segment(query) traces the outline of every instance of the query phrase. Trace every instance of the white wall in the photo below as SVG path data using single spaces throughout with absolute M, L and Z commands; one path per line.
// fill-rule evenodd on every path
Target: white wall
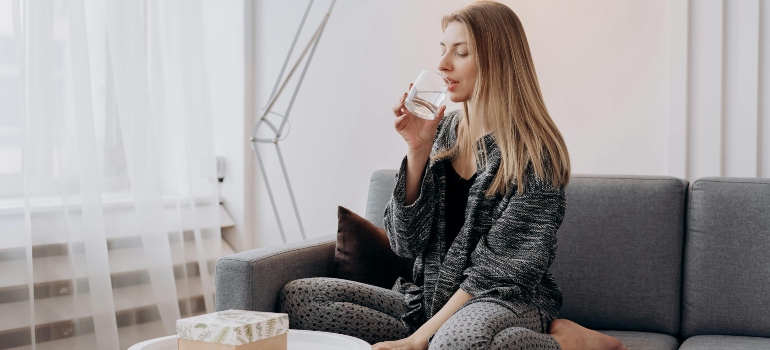
M 769 143 L 770 120 L 762 115 L 762 82 L 769 79 L 755 77 L 759 74 L 770 75 L 758 66 L 764 45 L 758 39 L 769 40 L 770 35 L 759 35 L 760 22 L 770 11 L 767 1 L 716 2 L 712 5 L 686 0 L 617 1 L 613 0 L 557 1 L 504 0 L 518 15 L 524 24 L 549 112 L 567 140 L 574 173 L 668 175 L 694 179 L 701 176 L 770 176 L 770 158 Z M 365 209 L 369 177 L 374 170 L 397 167 L 405 152 L 405 143 L 393 129 L 391 108 L 422 68 L 435 68 L 439 60 L 440 18 L 471 1 L 409 0 L 368 1 L 338 0 L 290 114 L 291 132 L 279 143 L 308 237 L 336 233 L 338 204 L 363 215 Z M 222 192 L 239 227 L 236 236 L 253 231 L 245 246 L 266 246 L 280 243 L 277 225 L 260 170 L 246 163 L 256 163 L 246 144 L 243 125 L 251 122 L 236 116 L 247 100 L 227 95 L 228 107 L 222 107 L 222 126 L 217 129 L 217 149 L 227 153 L 229 171 Z M 255 100 L 259 109 L 265 105 L 306 6 L 305 1 L 259 1 L 255 3 Z M 273 144 L 262 144 L 260 148 L 289 241 L 301 239 Z M 296 58 L 322 17 L 331 0 L 317 0 L 294 54 Z M 220 67 L 220 83 L 236 83 L 243 93 L 242 67 Z M 275 110 L 282 113 L 293 90 L 291 84 Z M 227 61 L 237 66 L 240 57 Z
M 440 54 L 438 43 L 441 37 L 440 18 L 470 1 L 368 1 L 338 0 L 290 114 L 291 132 L 280 144 L 306 232 L 311 237 L 336 232 L 338 204 L 362 214 L 365 210 L 369 177 L 375 169 L 396 168 L 405 153 L 405 144 L 393 128 L 393 116 L 390 110 L 422 68 L 436 68 Z M 577 2 L 545 1 L 504 1 L 519 15 L 527 32 L 546 102 L 553 117 L 568 142 L 574 173 L 634 174 L 667 174 L 668 106 L 668 1 L 626 1 L 594 0 Z M 303 13 L 306 2 L 262 1 L 257 16 L 258 106 L 264 106 Z M 300 240 L 299 232 L 275 151 L 270 144 L 261 150 L 289 241 Z M 256 246 L 280 244 L 277 224 L 260 174 L 256 180 Z M 300 38 L 295 52 L 299 52 L 330 2 L 318 0 L 307 21 L 306 35 Z
M 770 70 L 765 68 L 770 64 L 770 57 L 766 53 L 766 48 L 770 47 L 770 0 L 721 1 L 704 2 L 700 1 L 674 0 L 672 4 L 671 21 L 671 37 L 681 45 L 671 45 L 671 110 L 669 117 L 672 140 L 669 146 L 670 174 L 692 180 L 709 176 L 754 177 L 770 177 L 770 110 L 766 105 L 770 92 L 766 87 L 770 80 Z
M 569 148 L 574 173 L 666 175 L 668 28 L 668 1 L 594 1 L 541 3 L 533 7 L 530 2 L 522 1 L 508 3 L 517 13 L 525 26 L 546 102 L 552 117 L 564 135 Z
M 205 58 L 210 87 L 211 102 L 214 124 L 215 155 L 224 157 L 226 162 L 225 180 L 220 187 L 220 194 L 224 205 L 231 215 L 235 223 L 235 227 L 222 229 L 223 235 L 238 252 L 250 245 L 248 240 L 244 241 L 244 236 L 246 197 L 244 189 L 245 175 L 245 143 L 243 139 L 244 111 L 244 27 L 243 0 L 203 0 L 202 7 L 204 26 L 204 36 Z

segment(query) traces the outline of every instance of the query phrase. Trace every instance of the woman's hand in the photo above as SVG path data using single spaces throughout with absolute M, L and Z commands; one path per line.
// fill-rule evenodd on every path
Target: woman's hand
M 372 350 L 428 350 L 428 343 L 420 341 L 414 337 L 410 337 L 395 341 L 389 341 L 377 343 L 372 346 Z
M 402 136 L 407 143 L 410 150 L 420 150 L 429 152 L 432 147 L 438 125 L 443 117 L 446 106 L 442 106 L 439 110 L 435 119 L 431 120 L 420 118 L 415 116 L 405 107 L 404 102 L 408 92 L 401 97 L 400 103 L 392 109 L 396 117 L 394 123 L 396 131 Z M 411 90 L 412 84 L 409 87 Z

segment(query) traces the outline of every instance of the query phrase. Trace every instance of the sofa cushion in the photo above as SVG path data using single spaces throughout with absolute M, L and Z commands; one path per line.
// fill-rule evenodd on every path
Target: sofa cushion
M 339 205 L 338 210 L 338 230 L 335 254 L 335 277 L 368 284 L 390 289 L 394 284 L 398 276 L 403 276 L 406 280 L 411 280 L 411 271 L 413 264 L 413 259 L 400 258 L 391 249 L 387 235 L 384 229 L 377 227 L 367 220 Z
M 588 328 L 637 331 L 675 335 L 679 330 L 682 253 L 687 189 L 687 182 L 673 177 L 631 176 L 596 176 L 583 175 L 572 177 L 566 190 L 567 208 L 563 222 L 558 232 L 558 249 L 551 271 L 564 296 L 560 317 L 572 320 Z
M 621 341 L 628 349 L 637 350 L 675 350 L 679 348 L 679 343 L 677 339 L 670 335 L 655 333 L 624 331 L 600 330 L 598 332 L 609 335 Z
M 732 350 L 736 349 L 747 350 L 765 350 L 770 349 L 770 339 L 766 338 L 737 336 L 711 335 L 705 335 L 701 336 L 696 336 L 686 339 L 679 349 L 682 350 Z
M 685 251 L 682 335 L 686 338 L 697 335 L 714 334 L 744 336 L 770 337 L 770 315 L 767 308 L 770 303 L 770 179 L 704 178 L 693 183 L 689 205 L 689 216 Z
M 395 178 L 396 170 L 388 169 L 376 171 L 371 175 L 366 209 L 365 218 L 371 222 L 377 227 L 384 228 L 384 216 L 385 208 L 392 195 L 395 185 Z

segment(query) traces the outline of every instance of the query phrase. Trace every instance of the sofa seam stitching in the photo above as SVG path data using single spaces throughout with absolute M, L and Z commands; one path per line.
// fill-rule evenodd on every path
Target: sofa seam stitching
M 254 270 L 253 266 L 249 266 L 249 275 L 250 293 L 251 297 L 249 301 L 249 310 L 254 311 L 254 306 L 255 302 L 254 297 L 255 297 L 254 288 L 255 281 L 254 280 L 254 274 L 253 270 Z
M 619 180 L 628 180 L 651 181 L 672 181 L 681 182 L 679 178 L 673 177 L 649 178 L 624 177 L 614 177 L 592 176 L 581 176 L 579 175 L 573 178 L 592 179 L 600 179 L 604 180 L 608 179 Z
M 746 181 L 725 180 L 707 179 L 699 179 L 694 182 L 694 183 L 703 182 L 726 183 L 748 184 L 751 185 L 770 185 L 770 183 L 766 182 L 762 182 L 756 181 L 758 182 Z M 763 179 L 761 178 L 745 178 L 748 179 Z
M 316 247 L 331 243 L 335 243 L 335 241 L 330 241 L 307 246 L 299 247 L 288 250 L 272 253 L 268 255 L 262 256 L 254 260 L 240 259 L 242 258 L 224 257 L 219 260 L 237 261 L 242 262 L 247 262 L 252 265 L 254 262 L 262 260 L 284 254 L 293 252 L 299 250 Z

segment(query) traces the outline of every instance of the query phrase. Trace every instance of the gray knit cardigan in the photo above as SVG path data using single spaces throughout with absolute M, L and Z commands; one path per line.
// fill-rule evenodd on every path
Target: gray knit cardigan
M 486 134 L 477 144 L 485 143 L 489 161 L 486 167 L 477 166 L 477 177 L 469 192 L 464 224 L 445 255 L 445 198 L 446 182 L 444 164 L 440 159 L 429 161 L 424 174 L 418 199 L 410 205 L 405 205 L 407 158 L 403 158 L 400 168 L 395 176 L 396 184 L 393 194 L 385 209 L 384 224 L 392 248 L 398 256 L 416 258 L 413 270 L 413 283 L 399 277 L 392 289 L 404 293 L 408 309 L 400 318 L 405 326 L 413 331 L 437 313 L 460 287 L 474 297 L 467 304 L 482 301 L 498 303 L 518 313 L 531 304 L 539 308 L 542 320 L 557 318 L 563 300 L 562 293 L 548 270 L 555 257 L 557 244 L 556 233 L 562 222 L 566 206 L 564 187 L 556 188 L 535 175 L 530 162 L 525 173 L 524 194 L 517 194 L 518 183 L 514 182 L 507 194 L 485 198 L 485 192 L 489 187 L 500 165 L 500 150 L 491 134 Z M 457 139 L 456 130 L 460 115 L 459 111 L 452 111 L 443 118 L 438 127 L 431 154 L 453 146 Z M 546 160 L 546 170 L 551 168 Z

